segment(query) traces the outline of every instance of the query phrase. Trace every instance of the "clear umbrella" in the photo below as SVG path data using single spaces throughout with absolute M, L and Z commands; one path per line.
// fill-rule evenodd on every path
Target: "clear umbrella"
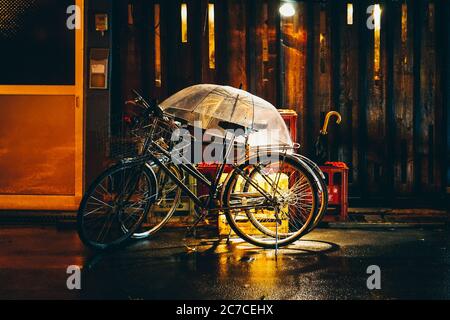
M 167 113 L 184 120 L 191 125 L 197 125 L 206 130 L 214 128 L 214 132 L 221 132 L 225 137 L 224 130 L 219 125 L 219 121 L 224 121 L 242 126 L 248 129 L 247 142 L 250 147 L 259 147 L 261 146 L 291 148 L 293 145 L 289 132 L 284 121 L 275 107 L 267 101 L 248 92 L 228 86 L 223 86 L 212 84 L 201 84 L 185 88 L 168 98 L 160 104 L 161 108 Z M 243 137 L 238 137 L 237 141 L 242 141 Z

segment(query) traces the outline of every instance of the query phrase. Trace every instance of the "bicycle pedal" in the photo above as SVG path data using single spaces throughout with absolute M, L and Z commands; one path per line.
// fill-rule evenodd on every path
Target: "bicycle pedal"
M 193 235 L 193 228 L 189 228 L 191 227 L 187 228 L 185 235 L 185 237 L 192 237 Z
M 186 245 L 185 246 L 187 253 L 192 253 L 197 251 L 197 248 L 195 247 L 190 247 Z

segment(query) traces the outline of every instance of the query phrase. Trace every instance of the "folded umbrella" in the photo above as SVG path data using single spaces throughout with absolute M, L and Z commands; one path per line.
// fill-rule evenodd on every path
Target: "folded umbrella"
M 324 124 L 316 141 L 315 146 L 315 159 L 318 164 L 323 165 L 328 159 L 328 142 L 327 138 L 328 133 L 327 128 L 328 130 L 329 121 L 332 116 L 337 116 L 336 123 L 340 124 L 342 119 L 341 115 L 336 111 L 331 111 L 326 114 Z

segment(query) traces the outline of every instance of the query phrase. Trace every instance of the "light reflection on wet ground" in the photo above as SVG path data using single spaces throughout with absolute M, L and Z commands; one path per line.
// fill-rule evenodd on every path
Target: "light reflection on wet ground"
M 228 245 L 224 240 L 219 241 L 206 232 L 200 235 L 201 239 L 183 239 L 184 232 L 179 229 L 166 230 L 153 239 L 134 243 L 126 248 L 111 253 L 95 255 L 82 248 L 74 231 L 57 231 L 53 229 L 32 229 L 15 233 L 20 235 L 28 234 L 27 240 L 15 238 L 13 230 L 0 235 L 0 242 L 9 242 L 9 247 L 0 258 L 0 297 L 58 298 L 169 299 L 351 299 L 450 298 L 450 263 L 448 230 L 442 229 L 426 230 L 417 229 L 379 230 L 318 229 L 294 245 L 279 250 L 278 255 L 272 250 L 262 250 L 234 238 Z M 65 287 L 65 266 L 76 263 L 83 264 L 82 290 L 78 292 L 68 291 Z M 371 291 L 366 288 L 367 267 L 373 264 L 379 265 L 382 273 L 382 289 Z

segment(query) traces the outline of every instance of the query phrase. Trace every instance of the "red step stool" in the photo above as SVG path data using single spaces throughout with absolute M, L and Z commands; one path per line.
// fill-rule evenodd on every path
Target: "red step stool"
M 324 166 L 320 166 L 320 168 L 323 172 L 325 176 L 327 181 L 328 195 L 328 205 L 337 207 L 339 215 L 339 220 L 343 221 L 347 220 L 348 216 L 348 171 L 349 169 L 345 163 L 341 162 L 326 162 Z

